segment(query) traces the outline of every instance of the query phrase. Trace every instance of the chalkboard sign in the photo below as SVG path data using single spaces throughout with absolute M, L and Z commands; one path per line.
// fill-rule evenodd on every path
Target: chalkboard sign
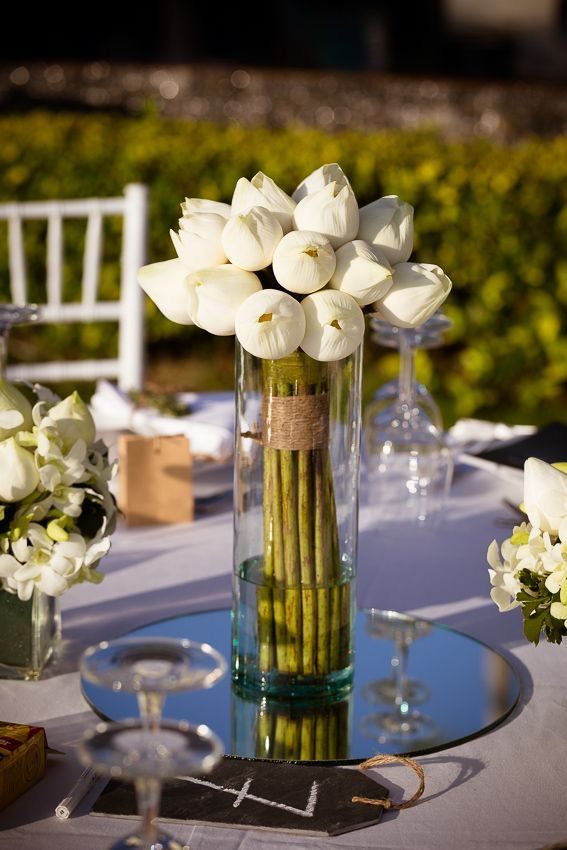
M 379 823 L 383 807 L 351 802 L 353 796 L 386 799 L 388 790 L 360 771 L 274 762 L 244 760 L 225 757 L 212 773 L 205 776 L 177 779 L 166 784 L 161 802 L 160 821 L 186 821 L 241 828 L 263 829 L 333 836 Z M 93 815 L 131 816 L 136 814 L 136 802 L 132 785 L 112 780 L 92 808 Z

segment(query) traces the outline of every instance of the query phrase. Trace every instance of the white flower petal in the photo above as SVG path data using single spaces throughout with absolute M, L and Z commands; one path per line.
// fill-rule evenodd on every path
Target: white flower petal
M 294 215 L 294 226 L 296 230 L 309 230 L 318 232 L 327 237 L 335 249 L 356 237 L 359 225 L 359 209 L 353 192 L 349 185 L 341 186 L 335 182 L 331 182 L 315 193 L 306 195 L 297 205 Z
M 291 296 L 286 293 L 271 289 L 265 289 L 249 296 L 241 305 L 236 313 L 235 324 L 236 335 L 244 349 L 255 356 L 263 358 L 276 359 L 289 355 L 296 350 L 303 338 L 305 330 L 305 314 L 300 304 Z
M 343 171 L 337 163 L 329 163 L 321 166 L 314 171 L 298 185 L 292 196 L 294 201 L 299 202 L 305 197 L 318 191 L 330 183 L 334 182 L 340 187 L 346 186 L 351 187 L 348 179 Z
M 359 239 L 346 243 L 339 248 L 336 253 L 336 269 L 330 281 L 330 287 L 347 293 L 353 297 L 360 306 L 366 306 L 384 297 L 393 283 L 393 271 L 388 261 L 377 248 Z
M 250 295 L 262 289 L 260 281 L 256 275 L 231 264 L 225 264 L 214 268 L 201 270 L 188 276 L 187 281 L 189 296 L 189 310 L 198 326 L 216 335 L 231 335 L 235 333 L 234 321 L 237 309 Z
M 256 206 L 243 213 L 234 216 L 226 222 L 222 235 L 222 245 L 227 257 L 232 264 L 248 271 L 256 271 L 266 268 L 271 262 L 276 247 L 283 235 L 282 227 L 274 213 L 260 206 Z
M 40 480 L 33 453 L 20 446 L 13 436 L 0 442 L 0 501 L 9 502 L 17 502 L 27 497 L 36 489 Z
M 343 359 L 353 352 L 364 338 L 364 316 L 356 301 L 348 294 L 333 290 L 321 290 L 305 297 L 301 303 L 306 319 L 305 335 L 300 347 L 315 360 L 328 362 Z
M 231 212 L 231 208 L 230 204 L 206 199 L 196 198 L 186 198 L 181 205 L 182 213 L 184 216 L 196 213 L 214 213 L 221 216 L 226 219 L 230 218 Z
M 232 216 L 245 212 L 256 205 L 266 208 L 276 216 L 282 228 L 284 234 L 290 231 L 292 224 L 292 218 L 296 203 L 284 192 L 277 185 L 273 180 L 259 171 L 250 181 L 245 178 L 240 178 L 236 185 L 232 200 Z
M 427 321 L 442 304 L 450 292 L 452 285 L 450 280 L 439 267 L 429 264 L 401 263 L 393 267 L 393 284 L 384 297 L 374 304 L 374 308 L 380 317 L 399 327 L 415 328 Z
M 328 283 L 335 268 L 336 262 L 335 253 L 328 239 L 316 231 L 292 231 L 283 237 L 276 248 L 273 258 L 273 272 L 278 282 L 289 291 L 304 294 L 309 294 L 320 289 Z
M 524 466 L 524 508 L 532 525 L 543 532 L 547 532 L 558 537 L 560 526 L 564 534 L 564 525 L 567 519 L 567 474 L 541 460 L 532 457 L 527 459 Z
M 179 324 L 190 325 L 195 324 L 189 315 L 187 298 L 188 292 L 186 281 L 188 271 L 178 258 L 144 266 L 139 269 L 137 276 L 138 283 L 166 318 Z
M 206 213 L 195 213 L 184 215 L 179 221 L 179 232 L 170 231 L 171 237 L 180 260 L 189 272 L 226 262 L 227 258 L 222 246 L 221 236 L 226 222 L 226 217 L 211 212 Z
M 375 245 L 382 251 L 388 261 L 393 265 L 407 261 L 413 249 L 413 207 L 395 195 L 390 195 L 379 199 L 360 209 L 360 222 L 358 234 L 358 238 Z

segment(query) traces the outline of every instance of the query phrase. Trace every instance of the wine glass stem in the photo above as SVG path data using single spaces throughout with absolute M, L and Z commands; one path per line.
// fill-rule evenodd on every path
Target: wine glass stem
M 415 375 L 415 349 L 411 341 L 409 336 L 404 329 L 399 329 L 399 347 L 400 361 L 399 384 L 399 402 L 411 408 L 413 402 Z
M 401 717 L 406 716 L 408 709 L 408 676 L 407 672 L 408 664 L 408 655 L 409 647 L 407 642 L 403 636 L 399 639 L 396 639 L 396 650 L 397 664 L 395 667 L 395 703 Z
M 140 835 L 142 839 L 143 843 L 139 850 L 153 850 L 157 841 L 158 831 L 155 821 L 158 817 L 161 795 L 161 780 L 154 777 L 140 777 L 135 780 L 135 785 L 138 810 L 141 816 L 142 821 Z
M 159 730 L 164 700 L 164 696 L 161 692 L 145 691 L 138 692 L 138 701 L 139 709 L 142 721 L 146 729 L 154 733 Z

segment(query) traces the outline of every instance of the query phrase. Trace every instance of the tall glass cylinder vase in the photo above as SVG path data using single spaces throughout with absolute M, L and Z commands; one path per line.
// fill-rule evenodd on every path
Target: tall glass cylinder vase
M 45 665 L 51 656 L 60 637 L 60 624 L 59 599 L 45 594 L 34 588 L 31 598 L 25 601 L 19 599 L 16 595 L 0 589 L 0 678 L 31 679 L 39 678 Z
M 301 351 L 277 360 L 261 360 L 249 354 L 236 344 L 236 397 L 235 506 L 233 624 L 233 680 L 239 690 L 283 698 L 310 698 L 336 696 L 351 688 L 353 672 L 353 635 L 357 541 L 360 425 L 361 347 L 344 360 L 329 363 L 317 362 Z

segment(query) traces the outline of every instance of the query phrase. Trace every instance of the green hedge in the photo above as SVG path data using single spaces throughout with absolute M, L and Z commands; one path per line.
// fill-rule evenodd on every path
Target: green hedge
M 451 142 L 440 139 L 434 132 L 347 132 L 330 136 L 314 129 L 249 129 L 165 119 L 150 115 L 139 118 L 37 112 L 0 118 L 0 200 L 119 194 L 126 182 L 143 181 L 151 188 L 150 259 L 156 261 L 174 256 L 167 230 L 176 225 L 180 201 L 187 195 L 229 200 L 238 177 L 263 170 L 288 191 L 321 162 L 338 161 L 350 178 L 361 205 L 384 194 L 396 193 L 415 206 L 415 259 L 440 264 L 452 279 L 455 287 L 445 308 L 455 324 L 446 347 L 419 357 L 419 374 L 442 403 L 448 422 L 461 415 L 537 422 L 566 417 L 567 341 L 564 334 L 567 299 L 567 139 L 526 141 L 509 148 L 483 141 Z M 112 344 L 107 329 L 97 327 L 86 332 L 67 328 L 46 331 L 41 343 L 66 351 L 80 346 L 89 355 Z M 395 355 L 367 344 L 366 395 L 395 372 Z M 148 304 L 149 341 L 186 337 L 192 333 L 165 320 Z M 73 256 L 65 275 L 68 292 L 77 291 L 82 235 L 71 229 L 67 237 Z M 116 286 L 115 259 L 109 258 L 103 272 L 103 286 L 108 293 Z M 32 265 L 41 278 L 43 257 L 35 245 Z M 38 227 L 27 235 L 34 245 L 40 235 Z M 111 238 L 117 246 L 117 225 L 111 227 Z M 0 286 L 7 287 L 4 274 Z

